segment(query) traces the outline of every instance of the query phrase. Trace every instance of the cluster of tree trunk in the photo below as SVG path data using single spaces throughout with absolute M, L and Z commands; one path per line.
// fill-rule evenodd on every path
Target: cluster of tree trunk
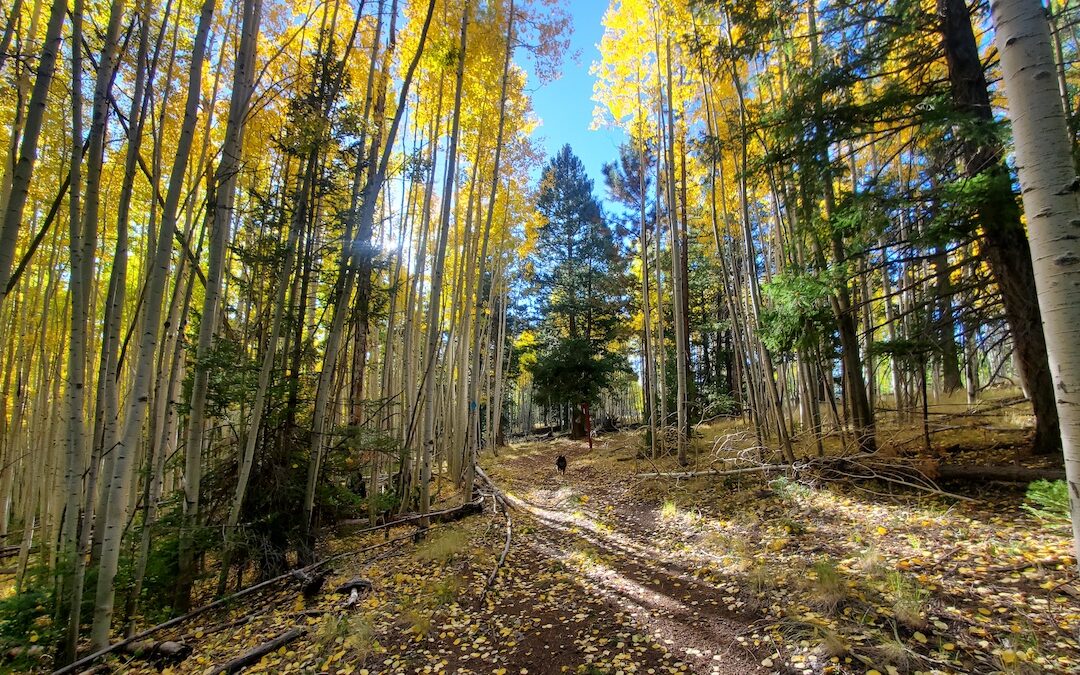
M 639 330 L 636 341 L 649 448 L 654 456 L 671 452 L 684 462 L 691 424 L 721 414 L 745 415 L 754 428 L 758 444 L 792 461 L 798 451 L 824 453 L 829 435 L 862 452 L 874 452 L 880 415 L 921 422 L 924 449 L 932 447 L 929 406 L 964 391 L 970 407 L 989 386 L 1019 386 L 1030 402 L 1036 423 L 1030 448 L 1041 455 L 1059 452 L 1062 437 L 1028 240 L 992 100 L 988 62 L 974 35 L 986 9 L 953 0 L 939 0 L 935 14 L 908 0 L 881 0 L 862 10 L 847 3 L 798 2 L 793 13 L 766 6 L 758 16 L 726 1 L 658 7 L 644 1 L 622 3 L 602 41 L 598 90 L 606 121 L 621 126 L 631 138 L 606 173 L 609 192 L 637 237 Z M 1061 6 L 1044 21 L 1055 56 L 1047 70 L 1070 128 L 1063 147 L 1078 148 L 1072 105 L 1077 79 L 1070 56 L 1080 50 L 1074 10 Z M 890 68 L 905 63 L 904 75 Z
M 519 225 L 530 214 L 528 93 L 512 53 L 523 43 L 549 72 L 559 60 L 561 41 L 542 44 L 534 36 L 557 32 L 566 17 L 530 2 L 356 0 L 307 3 L 300 11 L 266 0 L 197 3 L 195 13 L 177 3 L 113 0 L 91 27 L 84 2 L 18 2 L 0 11 L 0 76 L 16 85 L 0 95 L 4 158 L 0 202 L 0 535 L 15 548 L 17 592 L 49 592 L 56 606 L 43 609 L 66 628 L 56 663 L 70 662 L 86 641 L 100 649 L 120 630 L 133 631 L 145 602 L 186 612 L 197 595 L 258 575 L 269 577 L 313 558 L 319 526 L 337 517 L 417 512 L 423 517 L 448 489 L 471 504 L 474 457 L 502 439 L 510 281 L 522 263 Z M 476 88 L 500 95 L 471 97 Z

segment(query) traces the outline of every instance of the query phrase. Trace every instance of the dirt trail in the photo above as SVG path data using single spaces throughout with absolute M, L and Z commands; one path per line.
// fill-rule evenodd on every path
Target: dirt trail
M 570 568 L 585 591 L 603 601 L 610 609 L 625 613 L 635 629 L 653 638 L 694 673 L 742 673 L 767 672 L 738 638 L 749 631 L 750 617 L 733 607 L 737 590 L 694 577 L 694 567 L 659 545 L 660 509 L 634 498 L 627 473 L 603 471 L 592 465 L 587 445 L 559 441 L 519 446 L 495 466 L 495 481 L 505 490 L 518 518 L 518 533 L 514 539 L 515 554 L 508 564 L 543 567 L 556 560 Z M 565 477 L 558 474 L 553 460 L 560 454 L 566 455 L 570 465 Z
M 499 459 L 485 458 L 490 475 L 513 504 L 513 538 L 505 563 L 482 605 L 478 599 L 503 544 L 503 515 L 493 513 L 488 499 L 484 514 L 432 529 L 421 543 L 409 542 L 411 527 L 392 531 L 387 548 L 338 560 L 324 587 L 329 590 L 356 576 L 371 581 L 371 590 L 356 607 L 343 608 L 344 596 L 327 591 L 305 602 L 294 584 L 279 584 L 259 595 L 154 636 L 158 639 L 180 640 L 193 647 L 193 656 L 170 667 L 169 674 L 202 673 L 291 629 L 303 628 L 304 636 L 267 656 L 249 671 L 374 675 L 378 673 L 477 673 L 503 675 L 712 673 L 745 675 L 767 671 L 748 650 L 751 616 L 737 614 L 738 589 L 732 584 L 695 578 L 697 556 L 689 550 L 674 552 L 659 542 L 694 539 L 631 490 L 630 465 L 616 464 L 610 448 L 590 455 L 585 445 L 556 441 L 545 444 L 522 444 L 505 450 Z M 383 540 L 382 532 L 356 536 L 342 532 L 326 541 L 324 555 L 365 550 Z M 152 663 L 118 653 L 108 661 L 114 672 L 149 674 L 156 671 Z M 558 454 L 566 454 L 570 466 L 565 476 L 558 475 L 553 461 Z M 771 646 L 759 645 L 758 651 L 771 653 Z

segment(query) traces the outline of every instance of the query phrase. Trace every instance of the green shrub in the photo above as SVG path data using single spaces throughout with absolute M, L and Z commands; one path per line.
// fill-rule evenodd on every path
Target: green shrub
M 1051 523 L 1069 523 L 1069 496 L 1066 482 L 1061 480 L 1056 481 L 1038 480 L 1031 483 L 1027 488 L 1026 499 L 1029 503 L 1024 504 L 1022 508 L 1041 521 Z
M 31 587 L 0 601 L 0 647 L 28 647 L 34 645 L 48 645 L 54 643 L 59 633 L 52 621 L 50 613 L 53 606 L 53 596 L 51 592 L 40 587 Z
M 783 499 L 788 500 L 800 497 L 805 497 L 811 495 L 811 489 L 805 485 L 784 476 L 781 476 L 769 482 L 770 487 Z

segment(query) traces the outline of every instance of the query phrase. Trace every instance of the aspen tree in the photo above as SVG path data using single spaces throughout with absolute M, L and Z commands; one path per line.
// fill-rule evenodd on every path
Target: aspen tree
M 435 392 L 436 379 L 435 368 L 440 347 L 442 292 L 446 251 L 448 240 L 458 156 L 458 146 L 461 118 L 464 69 L 470 13 L 470 0 L 464 0 L 457 57 L 454 104 L 452 116 L 452 125 L 446 163 L 446 171 L 439 215 L 439 230 L 432 270 L 428 309 L 423 371 L 421 377 L 422 400 L 424 407 L 424 419 L 421 446 L 420 491 L 420 514 L 427 514 L 430 509 L 430 485 L 436 450 L 435 420 L 436 410 Z M 429 525 L 426 518 L 421 521 L 423 526 Z
M 237 177 L 241 169 L 241 157 L 245 130 L 244 125 L 253 92 L 256 45 L 258 41 L 262 4 L 261 0 L 245 0 L 241 6 L 240 41 L 235 58 L 230 103 L 221 155 L 213 180 L 213 203 L 207 206 L 210 228 L 209 263 L 202 307 L 185 447 L 186 530 L 190 530 L 197 526 L 202 468 L 206 405 L 209 382 L 209 357 L 218 328 L 218 315 L 225 272 L 225 257 L 230 241 Z M 190 596 L 191 574 L 184 574 L 178 592 L 182 607 L 188 604 L 183 600 Z M 236 525 L 231 510 L 225 537 L 230 538 Z M 222 568 L 228 568 L 227 556 Z
M 67 0 L 52 0 L 50 12 L 22 134 L 18 160 L 12 170 L 11 185 L 0 228 L 0 306 L 7 295 L 7 288 L 29 193 L 29 189 L 38 155 L 38 149 L 49 91 L 55 72 L 57 58 L 61 42 L 61 32 L 67 10 Z
M 1025 210 L 1028 215 L 1032 260 L 1058 410 L 1069 493 L 1074 546 L 1080 551 L 1080 350 L 1080 242 L 1075 234 L 1080 218 L 1079 181 L 1066 138 L 1068 134 L 1065 115 L 1051 74 L 1055 67 L 1048 26 L 1041 3 L 1036 0 L 996 0 L 990 4 L 996 42 L 1001 56 L 1002 74 L 1008 100 L 1008 111 L 1015 137 L 1016 158 Z
M 126 518 L 125 497 L 130 466 L 141 436 L 149 399 L 154 354 L 159 336 L 162 298 L 171 258 L 173 237 L 185 171 L 190 154 L 194 129 L 197 117 L 202 70 L 214 7 L 214 0 L 204 0 L 200 13 L 199 22 L 190 63 L 187 92 L 181 135 L 177 146 L 153 259 L 153 266 L 147 270 L 146 291 L 142 315 L 142 334 L 136 359 L 132 389 L 129 393 L 123 433 L 113 451 L 115 457 L 107 504 L 95 603 L 95 613 L 91 639 L 93 647 L 100 648 L 107 644 L 110 632 L 115 591 L 114 582 L 118 564 L 123 526 Z

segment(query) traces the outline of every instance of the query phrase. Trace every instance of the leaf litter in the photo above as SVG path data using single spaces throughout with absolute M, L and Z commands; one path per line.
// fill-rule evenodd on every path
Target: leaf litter
M 343 608 L 344 596 L 329 591 L 308 601 L 293 587 L 282 586 L 157 638 L 182 639 L 195 648 L 192 656 L 163 673 L 205 673 L 297 626 L 305 633 L 244 671 L 251 673 L 673 673 L 993 673 L 1076 672 L 1080 659 L 1080 592 L 1066 529 L 1047 527 L 1022 510 L 1014 493 L 984 493 L 980 502 L 957 504 L 946 499 L 869 496 L 834 485 L 815 485 L 751 476 L 683 481 L 633 480 L 642 464 L 624 461 L 640 442 L 626 433 L 603 437 L 591 453 L 585 444 L 562 439 L 516 445 L 484 463 L 514 509 L 511 550 L 482 604 L 477 603 L 503 546 L 503 518 L 488 506 L 483 515 L 432 528 L 423 542 L 394 545 L 370 557 L 336 561 L 327 590 L 358 577 L 372 585 L 353 607 Z M 330 536 L 323 544 L 324 556 L 364 549 L 384 539 L 384 533 Z M 113 672 L 157 673 L 151 664 L 128 657 L 112 657 Z M 562 453 L 570 460 L 567 476 L 558 476 L 553 459 Z

